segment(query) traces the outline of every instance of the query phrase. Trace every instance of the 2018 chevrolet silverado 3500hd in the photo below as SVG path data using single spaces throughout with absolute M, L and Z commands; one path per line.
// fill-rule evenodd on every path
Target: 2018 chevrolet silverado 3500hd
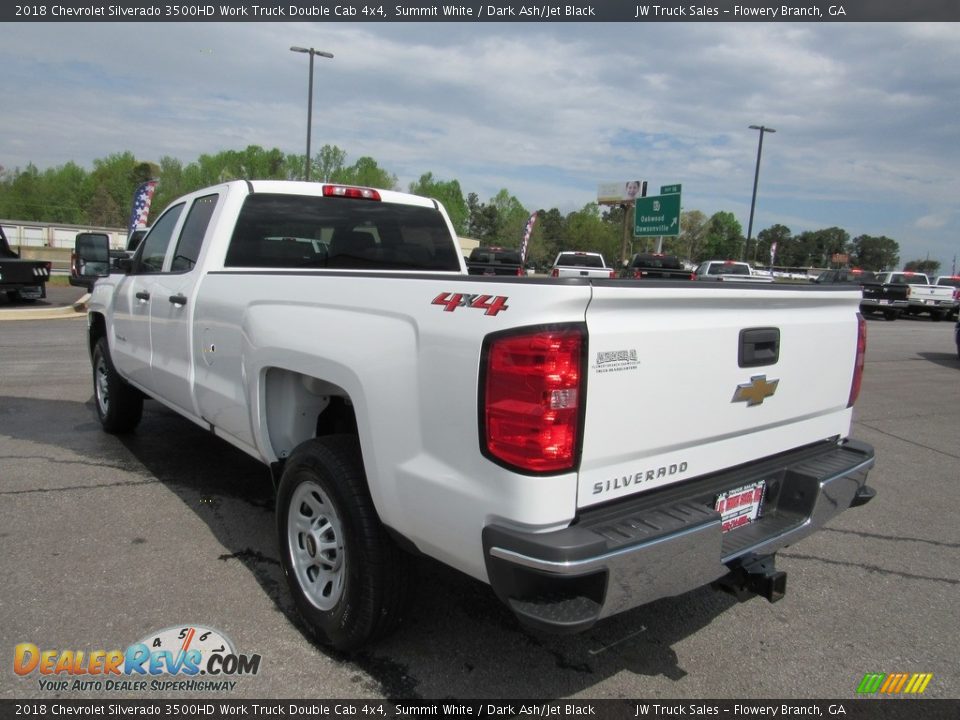
M 139 423 L 144 396 L 157 400 L 265 463 L 275 477 L 280 558 L 297 608 L 322 640 L 344 650 L 356 649 L 394 627 L 402 611 L 410 552 L 423 553 L 488 583 L 524 624 L 554 631 L 580 631 L 613 614 L 716 581 L 730 590 L 779 599 L 786 577 L 774 567 L 774 553 L 813 532 L 839 513 L 874 496 L 865 479 L 875 460 L 872 448 L 848 437 L 865 354 L 865 325 L 858 313 L 859 289 L 604 279 L 488 278 L 468 275 L 447 214 L 435 200 L 389 191 L 300 182 L 234 181 L 187 195 L 164 210 L 124 270 L 98 279 L 89 302 L 89 341 L 97 414 L 108 433 L 129 432 Z

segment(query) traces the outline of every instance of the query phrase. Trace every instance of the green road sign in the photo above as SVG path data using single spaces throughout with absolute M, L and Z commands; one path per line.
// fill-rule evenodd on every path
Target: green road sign
M 673 194 L 681 194 L 681 184 L 674 184 L 670 185 L 661 186 L 660 191 L 660 195 Z
M 680 194 L 667 194 L 663 195 L 635 199 L 635 208 L 634 237 L 678 236 L 680 232 Z

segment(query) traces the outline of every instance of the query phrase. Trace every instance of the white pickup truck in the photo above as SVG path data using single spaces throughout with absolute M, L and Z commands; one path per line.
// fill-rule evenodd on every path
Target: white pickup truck
M 884 283 L 907 285 L 909 291 L 905 313 L 914 315 L 923 314 L 929 314 L 934 321 L 941 321 L 950 315 L 953 311 L 955 301 L 954 296 L 954 288 L 946 285 L 933 285 L 926 274 L 909 271 L 901 272 L 882 272 L 877 274 L 877 279 Z
M 280 558 L 298 609 L 322 641 L 349 652 L 393 628 L 410 581 L 409 553 L 423 553 L 488 583 L 523 623 L 547 630 L 578 632 L 615 613 L 712 583 L 743 596 L 782 597 L 786 575 L 774 568 L 774 554 L 875 495 L 865 481 L 875 459 L 871 446 L 848 438 L 867 342 L 858 290 L 809 287 L 742 286 L 730 283 L 653 284 L 629 281 L 468 276 L 449 218 L 437 201 L 390 191 L 300 182 L 234 181 L 180 197 L 156 220 L 134 257 L 96 283 L 89 304 L 89 340 L 96 410 L 106 432 L 131 432 L 140 421 L 144 397 L 153 398 L 268 465 L 276 483 Z M 155 438 L 176 452 L 177 440 Z
M 773 283 L 775 278 L 770 274 L 757 274 L 748 263 L 729 260 L 712 260 L 702 262 L 694 272 L 694 278 L 698 280 L 715 281 L 767 283 Z
M 953 289 L 953 305 L 952 309 L 948 314 L 957 320 L 960 313 L 960 275 L 949 275 L 947 276 L 939 276 L 934 279 L 932 284 L 938 286 L 945 286 Z
M 609 267 L 600 253 L 580 251 L 563 251 L 558 254 L 552 266 L 550 276 L 564 278 L 572 277 L 595 278 L 612 278 L 617 277 L 617 272 Z

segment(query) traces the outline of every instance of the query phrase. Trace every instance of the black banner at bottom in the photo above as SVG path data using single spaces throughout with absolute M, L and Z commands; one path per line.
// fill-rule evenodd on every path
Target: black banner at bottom
M 116 717 L 199 718 L 278 717 L 311 720 L 354 718 L 361 720 L 432 717 L 453 718 L 597 718 L 601 720 L 635 720 L 639 718 L 775 718 L 785 720 L 801 718 L 836 718 L 842 720 L 914 720 L 918 718 L 960 718 L 960 700 L 937 700 L 914 698 L 831 700 L 565 700 L 464 701 L 460 700 L 427 701 L 327 700 L 218 700 L 204 698 L 191 700 L 0 700 L 0 720 L 21 719 Z

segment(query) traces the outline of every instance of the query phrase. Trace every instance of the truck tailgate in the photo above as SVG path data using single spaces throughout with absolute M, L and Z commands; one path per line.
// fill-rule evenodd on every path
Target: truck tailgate
M 578 507 L 590 506 L 717 471 L 836 436 L 846 437 L 853 412 L 847 407 L 857 350 L 859 289 L 823 289 L 716 285 L 645 287 L 611 283 L 596 284 L 586 317 L 589 335 L 586 402 L 582 459 L 578 484 Z

